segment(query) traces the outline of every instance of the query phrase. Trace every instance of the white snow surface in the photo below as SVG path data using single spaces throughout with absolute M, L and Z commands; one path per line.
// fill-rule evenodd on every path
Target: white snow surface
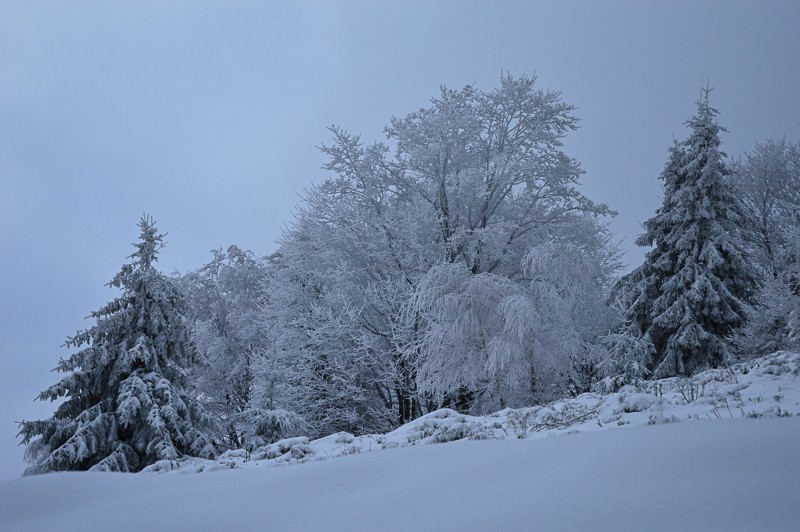
M 195 459 L 154 464 L 143 474 L 60 473 L 0 482 L 0 531 L 95 530 L 785 530 L 800 530 L 800 460 L 796 451 L 800 436 L 800 354 L 779 353 L 723 370 L 712 370 L 688 379 L 665 379 L 608 395 L 586 394 L 574 399 L 480 417 L 462 415 L 448 409 L 436 411 L 385 435 L 355 436 L 341 432 L 315 441 L 293 437 L 251 452 L 229 451 L 215 461 Z

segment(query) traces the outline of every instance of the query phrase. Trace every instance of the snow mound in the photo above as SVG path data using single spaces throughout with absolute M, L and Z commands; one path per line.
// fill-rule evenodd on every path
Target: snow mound
M 437 410 L 410 422 L 387 434 L 357 436 L 342 432 L 311 441 L 304 437 L 289 438 L 249 451 L 243 449 L 227 451 L 215 460 L 188 458 L 176 461 L 162 461 L 148 467 L 143 472 L 156 473 L 188 473 L 240 468 L 272 466 L 309 462 L 350 455 L 411 446 L 467 440 L 540 439 L 562 434 L 603 431 L 619 427 L 682 422 L 686 420 L 789 417 L 800 414 L 800 353 L 779 352 L 768 356 L 737 364 L 729 368 L 709 370 L 688 378 L 677 377 L 647 382 L 641 387 L 627 386 L 612 394 L 587 393 L 574 398 L 557 401 L 549 404 L 517 409 L 508 409 L 486 416 L 471 416 L 448 409 Z

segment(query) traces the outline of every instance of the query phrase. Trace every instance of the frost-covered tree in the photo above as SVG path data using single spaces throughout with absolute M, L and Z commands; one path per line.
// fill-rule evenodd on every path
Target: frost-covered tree
M 475 276 L 463 278 L 465 293 L 457 282 L 449 296 L 418 313 L 426 341 L 411 344 L 422 367 L 443 363 L 444 352 L 436 341 L 436 333 L 426 329 L 458 331 L 468 325 L 463 323 L 465 298 L 476 300 L 482 291 L 502 288 L 499 300 L 506 302 L 510 292 L 529 292 L 525 260 L 532 251 L 554 240 L 583 246 L 603 275 L 613 268 L 602 225 L 597 222 L 598 217 L 613 214 L 605 205 L 596 204 L 578 191 L 579 164 L 562 151 L 562 137 L 577 125 L 572 106 L 562 102 L 557 92 L 536 89 L 535 78 L 503 76 L 500 87 L 487 93 L 468 87 L 460 91 L 443 90 L 431 107 L 392 121 L 388 133 L 398 144 L 395 171 L 403 177 L 397 186 L 414 194 L 435 220 L 438 266 L 430 271 L 436 283 L 429 284 L 427 274 L 415 290 L 417 301 L 434 301 L 424 291 L 441 287 L 442 273 Z M 520 382 L 516 372 L 499 372 L 494 380 L 507 381 L 487 387 L 485 376 L 452 387 L 451 375 L 437 371 L 438 380 L 424 379 L 428 388 L 438 381 L 437 393 L 445 393 L 445 400 L 465 409 L 490 390 Z M 493 353 L 510 349 L 510 343 L 499 340 L 502 331 L 487 330 L 494 343 L 480 341 L 471 343 L 471 365 L 462 365 L 456 374 L 480 376 L 488 361 L 499 360 Z M 493 320 L 492 313 L 472 325 L 507 328 L 505 320 Z M 564 349 L 556 349 L 564 373 L 572 372 Z M 528 371 L 527 381 L 542 379 L 544 372 Z M 542 392 L 553 384 L 540 382 L 528 387 Z M 456 360 L 462 357 L 457 346 L 449 355 Z M 496 407 L 501 394 L 497 394 L 492 407 Z M 586 271 L 586 278 L 594 278 L 594 273 Z M 474 338 L 476 330 L 462 338 Z
M 596 383 L 596 387 L 603 393 L 611 393 L 626 385 L 640 386 L 650 373 L 648 367 L 651 365 L 655 349 L 647 333 L 642 331 L 634 316 L 632 311 L 639 302 L 641 285 L 629 280 L 629 285 L 618 287 L 614 296 L 612 306 L 619 316 L 620 323 L 617 329 L 602 337 L 602 343 L 607 351 L 607 357 L 599 363 L 599 375 L 601 379 Z
M 278 404 L 302 417 L 310 434 L 323 435 L 342 430 L 355 433 L 386 431 L 394 424 L 390 419 L 392 407 L 385 398 L 392 393 L 390 367 L 383 359 L 384 353 L 376 343 L 385 343 L 386 339 L 366 330 L 370 319 L 382 319 L 380 301 L 372 297 L 370 303 L 377 308 L 368 309 L 366 299 L 370 285 L 362 280 L 359 269 L 340 263 L 341 242 L 322 227 L 317 227 L 331 239 L 285 239 L 280 252 L 271 258 L 272 266 L 268 283 L 270 298 L 266 309 L 275 356 L 282 362 L 285 386 Z M 303 219 L 298 222 L 306 231 L 311 220 Z
M 688 139 L 671 146 L 669 159 L 661 175 L 664 193 L 663 203 L 654 216 L 644 223 L 645 233 L 635 241 L 642 246 L 655 246 L 646 256 L 644 264 L 621 280 L 621 288 L 634 294 L 625 319 L 637 325 L 630 333 L 634 337 L 652 343 L 655 352 L 648 367 L 654 377 L 691 374 L 708 367 L 718 367 L 730 354 L 729 337 L 734 330 L 743 324 L 754 284 L 753 274 L 738 244 L 744 221 L 741 208 L 728 179 L 729 169 L 719 148 L 721 127 L 716 120 L 719 111 L 709 106 L 707 90 L 704 98 L 697 102 L 697 113 L 686 122 L 690 132 Z
M 737 332 L 734 338 L 737 359 L 764 355 L 777 350 L 796 348 L 798 344 L 791 338 L 790 327 L 791 317 L 798 306 L 798 263 L 797 240 L 800 223 L 800 144 L 770 140 L 763 143 L 757 143 L 753 151 L 747 154 L 734 165 L 733 182 L 743 202 L 748 223 L 743 236 L 744 245 L 757 270 L 759 285 L 753 308 L 748 311 L 747 324 Z
M 752 308 L 748 310 L 748 323 L 738 331 L 734 338 L 737 349 L 736 358 L 745 359 L 763 355 L 780 350 L 795 350 L 800 348 L 800 220 L 796 220 L 784 230 L 780 265 L 774 276 L 768 276 L 762 280 Z
M 733 164 L 731 179 L 744 208 L 744 213 L 748 222 L 742 235 L 751 261 L 755 263 L 762 277 L 777 279 L 792 263 L 791 241 L 800 213 L 800 143 L 769 139 L 762 143 L 757 143 L 751 153 L 747 153 Z
M 789 304 L 786 306 L 791 309 L 789 313 L 788 326 L 788 340 L 786 344 L 786 348 L 797 350 L 800 349 L 800 217 L 795 219 L 795 225 L 789 239 L 789 249 L 792 258 L 789 263 L 790 265 L 785 273 L 784 277 L 789 293 Z
M 523 260 L 524 277 L 529 295 L 540 316 L 535 344 L 539 349 L 533 369 L 538 379 L 534 384 L 537 399 L 547 399 L 567 394 L 575 396 L 590 390 L 597 377 L 598 365 L 606 354 L 601 344 L 601 335 L 608 331 L 617 321 L 606 302 L 617 264 L 615 247 L 608 243 L 609 235 L 590 231 L 583 235 L 598 238 L 603 242 L 584 242 L 579 238 L 550 241 L 529 249 Z
M 242 447 L 249 439 L 257 438 L 260 443 L 266 438 L 257 427 L 264 426 L 276 402 L 275 396 L 281 384 L 281 372 L 278 361 L 274 360 L 267 321 L 262 311 L 267 299 L 267 263 L 234 245 L 225 250 L 214 250 L 212 260 L 200 269 L 182 276 L 181 287 L 187 297 L 191 311 L 193 340 L 198 353 L 199 363 L 193 368 L 193 377 L 199 400 L 207 411 L 216 419 L 223 433 L 219 438 L 234 448 Z M 283 412 L 276 414 L 280 420 L 273 423 L 276 427 L 294 428 L 288 420 L 291 414 Z M 269 439 L 278 435 L 278 431 L 273 428 Z
M 154 221 L 146 215 L 139 223 L 140 239 L 130 260 L 108 284 L 123 291 L 120 296 L 90 315 L 96 320 L 95 325 L 67 340 L 66 345 L 80 350 L 59 362 L 56 370 L 69 374 L 39 395 L 40 400 L 65 399 L 48 420 L 21 422 L 20 431 L 27 455 L 32 464 L 25 474 L 72 470 L 135 472 L 159 460 L 174 460 L 187 455 L 213 458 L 215 449 L 200 427 L 206 418 L 186 389 L 187 370 L 195 355 L 185 317 L 184 301 L 175 284 L 155 268 L 158 253 L 163 244 L 163 235 L 158 233 Z
M 534 78 L 503 76 L 499 88 L 484 92 L 470 86 L 458 91 L 444 88 L 428 107 L 392 121 L 386 129 L 388 142 L 364 145 L 358 137 L 332 127 L 333 141 L 322 149 L 330 157 L 326 168 L 334 175 L 308 192 L 296 220 L 283 237 L 274 289 L 270 291 L 281 354 L 311 362 L 297 365 L 335 396 L 346 390 L 345 380 L 359 392 L 356 413 L 382 424 L 382 412 L 390 412 L 398 424 L 445 404 L 465 409 L 496 408 L 499 403 L 498 386 L 486 384 L 484 376 L 458 382 L 451 374 L 435 380 L 420 369 L 441 363 L 453 371 L 485 376 L 488 347 L 473 345 L 472 367 L 456 366 L 463 353 L 451 351 L 452 360 L 439 360 L 430 327 L 457 329 L 462 324 L 453 322 L 468 297 L 458 290 L 473 290 L 472 299 L 496 288 L 506 296 L 528 290 L 524 259 L 532 249 L 552 241 L 578 246 L 604 276 L 617 267 L 601 218 L 612 213 L 605 205 L 596 204 L 579 192 L 580 165 L 562 151 L 562 137 L 577 126 L 572 107 L 562 102 L 559 93 L 537 89 Z M 425 290 L 448 290 L 455 291 L 446 300 L 451 309 L 435 303 Z M 474 319 L 488 327 L 505 327 L 494 311 Z M 518 379 L 498 369 L 495 378 L 505 390 Z M 348 366 L 347 360 L 359 360 L 359 372 Z M 491 330 L 493 338 L 502 335 L 502 330 Z
M 420 354 L 418 377 L 421 390 L 457 401 L 468 390 L 474 397 L 468 398 L 484 406 L 483 410 L 522 405 L 568 393 L 576 395 L 589 390 L 601 353 L 596 340 L 611 324 L 604 303 L 608 276 L 586 252 L 573 244 L 550 241 L 530 249 L 522 260 L 523 278 L 519 282 L 493 273 L 472 274 L 463 264 L 442 264 L 431 270 L 420 283 L 411 308 L 426 317 L 426 323 L 417 349 Z M 464 408 L 469 405 L 454 403 L 455 407 Z
M 780 274 L 775 278 L 768 278 L 763 281 L 754 299 L 753 306 L 747 309 L 747 324 L 739 329 L 733 337 L 734 345 L 736 349 L 733 358 L 738 359 L 745 359 L 763 356 L 777 351 L 790 349 L 799 346 L 796 342 L 792 340 L 790 327 L 795 309 L 800 307 L 800 299 L 796 293 L 797 285 L 785 272 Z

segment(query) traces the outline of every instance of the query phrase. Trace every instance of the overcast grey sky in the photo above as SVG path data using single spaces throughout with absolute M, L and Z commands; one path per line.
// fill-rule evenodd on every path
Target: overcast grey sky
M 711 98 L 729 132 L 722 138 L 728 154 L 736 155 L 769 137 L 800 140 L 800 1 L 575 2 L 442 2 L 222 2 L 37 2 L 0 0 L 0 371 L 0 479 L 19 475 L 24 467 L 13 421 L 49 416 L 54 405 L 31 402 L 40 390 L 60 378 L 50 371 L 68 351 L 60 347 L 67 336 L 92 324 L 83 317 L 116 295 L 104 286 L 131 252 L 141 213 L 151 213 L 169 236 L 160 263 L 163 270 L 185 272 L 210 260 L 209 250 L 234 243 L 262 255 L 271 251 L 303 188 L 324 177 L 317 146 L 328 139 L 326 127 L 334 123 L 371 140 L 382 139 L 382 129 L 391 115 L 402 116 L 425 105 L 442 84 L 457 88 L 470 83 L 487 90 L 497 86 L 501 71 L 538 75 L 540 88 L 562 90 L 564 101 L 576 105 L 583 125 L 566 140 L 567 151 L 584 165 L 586 194 L 607 203 L 621 213 L 612 224 L 633 267 L 644 255 L 631 243 L 642 223 L 660 203 L 659 175 L 671 140 L 687 135 L 683 125 L 708 79 L 714 87 Z

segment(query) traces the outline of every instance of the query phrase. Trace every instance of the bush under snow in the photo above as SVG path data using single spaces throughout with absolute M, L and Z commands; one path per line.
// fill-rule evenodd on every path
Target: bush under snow
M 775 417 L 786 417 L 800 414 L 800 354 L 779 352 L 768 356 L 737 364 L 729 368 L 708 370 L 689 378 L 676 377 L 646 382 L 641 387 L 627 386 L 612 394 L 587 393 L 548 404 L 518 409 L 506 409 L 487 416 L 469 416 L 450 409 L 441 409 L 419 418 L 387 434 L 357 436 L 342 432 L 314 440 L 303 437 L 289 438 L 248 451 L 243 449 L 228 451 L 215 460 L 188 458 L 178 461 L 161 461 L 146 468 L 144 472 L 200 472 L 214 470 L 300 463 L 380 450 L 460 440 L 539 439 L 556 435 L 601 431 L 619 427 L 681 422 L 690 420 Z

